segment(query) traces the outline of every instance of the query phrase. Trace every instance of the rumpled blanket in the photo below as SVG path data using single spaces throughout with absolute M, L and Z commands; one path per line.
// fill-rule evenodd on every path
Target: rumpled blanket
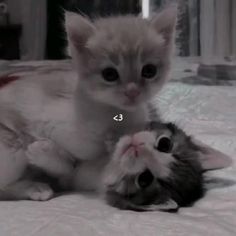
M 17 202 L 0 202 L 0 236 L 118 236 L 122 235 L 129 236 L 198 236 L 202 235 L 209 236 L 236 236 L 236 168 L 235 163 L 232 167 L 222 170 L 214 171 L 207 173 L 207 185 L 208 191 L 205 197 L 196 203 L 193 207 L 180 209 L 179 213 L 149 212 L 140 213 L 129 211 L 123 211 L 110 207 L 99 197 L 82 194 L 70 194 L 58 197 L 46 202 L 21 201 Z M 236 88 L 235 77 L 231 76 L 230 80 L 206 78 L 197 74 L 198 68 L 198 63 L 177 58 L 171 75 L 172 79 L 161 93 L 154 101 L 160 108 L 163 118 L 170 121 L 174 121 L 188 133 L 229 155 L 236 161 Z M 0 92 L 8 83 L 26 76 L 38 75 L 37 79 L 42 75 L 54 76 L 74 76 L 70 61 L 44 61 L 34 62 L 0 61 Z

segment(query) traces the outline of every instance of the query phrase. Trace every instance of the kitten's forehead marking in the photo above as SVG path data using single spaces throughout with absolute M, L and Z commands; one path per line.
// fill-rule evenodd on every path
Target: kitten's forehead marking
M 127 62 L 131 60 L 133 61 L 138 59 L 137 58 L 143 62 L 146 58 L 155 57 L 159 46 L 161 49 L 164 42 L 163 37 L 156 32 L 148 23 L 148 22 L 140 18 L 129 16 L 125 17 L 112 17 L 104 19 L 98 19 L 95 23 L 97 30 L 89 43 L 90 47 L 100 53 L 108 54 L 108 58 L 115 64 L 117 65 L 121 59 Z

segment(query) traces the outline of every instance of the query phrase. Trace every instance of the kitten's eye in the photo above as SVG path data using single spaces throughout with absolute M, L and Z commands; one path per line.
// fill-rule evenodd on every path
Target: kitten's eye
M 154 177 L 152 173 L 148 169 L 144 171 L 139 175 L 138 175 L 136 179 L 136 183 L 137 187 L 141 188 L 142 189 L 149 187 L 153 182 L 154 181 Z
M 119 74 L 117 70 L 115 68 L 111 67 L 108 67 L 102 70 L 102 75 L 105 81 L 110 82 L 114 82 L 118 80 L 119 78 Z
M 155 144 L 155 149 L 156 149 L 161 152 L 167 153 L 171 152 L 172 148 L 173 148 L 173 144 L 171 140 L 169 139 L 171 138 L 165 137 L 161 137 L 157 142 L 156 146 Z
M 155 65 L 151 64 L 146 64 L 148 65 L 144 65 L 142 69 L 142 77 L 149 79 L 153 78 L 156 74 L 157 72 L 157 67 Z

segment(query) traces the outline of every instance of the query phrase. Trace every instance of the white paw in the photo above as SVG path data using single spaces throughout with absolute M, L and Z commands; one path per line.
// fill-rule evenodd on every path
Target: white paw
M 44 201 L 48 200 L 52 198 L 54 193 L 53 194 L 53 190 L 50 187 L 50 186 L 44 183 L 35 183 L 28 189 L 27 193 L 28 197 L 30 200 L 39 201 Z
M 28 148 L 28 152 L 33 153 L 31 154 L 36 154 L 40 153 L 41 154 L 43 153 L 52 151 L 54 147 L 54 144 L 49 140 L 42 140 L 38 141 L 33 142 L 35 143 L 30 144 Z
M 52 153 L 54 147 L 51 141 L 47 140 L 41 140 L 35 142 L 30 145 L 29 146 L 26 152 L 26 153 L 29 163 L 35 166 L 41 167 L 46 161 L 47 163 L 47 156 L 49 156 L 51 151 Z

